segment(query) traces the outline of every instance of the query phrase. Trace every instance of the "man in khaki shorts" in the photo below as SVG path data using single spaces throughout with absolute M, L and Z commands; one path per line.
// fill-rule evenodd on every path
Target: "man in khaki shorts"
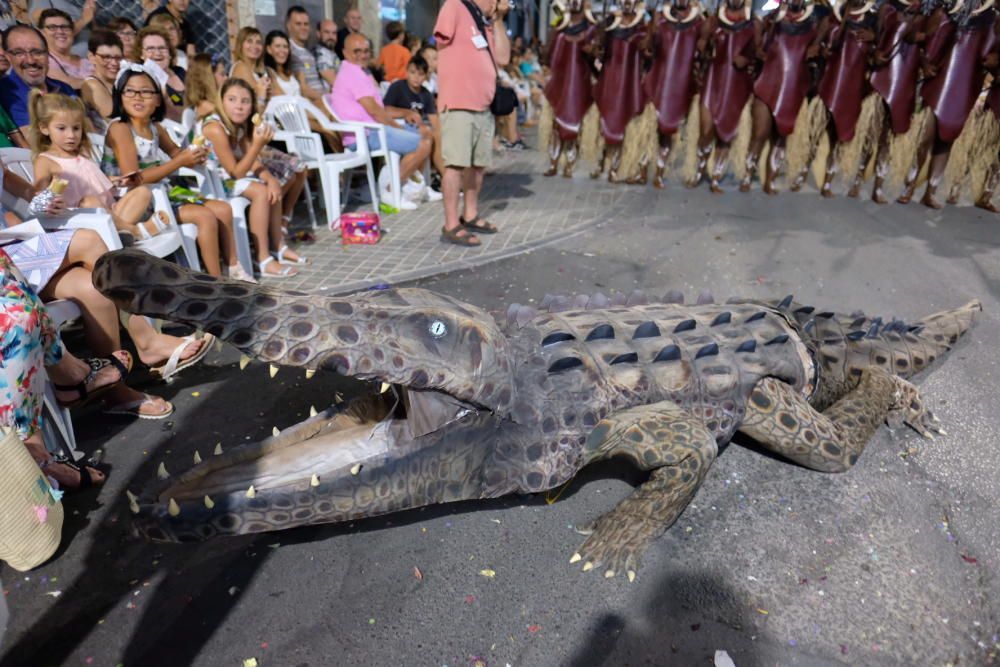
M 442 154 L 446 167 L 442 179 L 442 192 L 444 196 L 445 224 L 442 230 L 442 241 L 465 246 L 477 246 L 481 243 L 475 233 L 492 234 L 498 229 L 479 216 L 478 199 L 482 186 L 485 168 L 491 164 L 495 120 L 489 109 L 495 93 L 496 81 L 496 67 L 504 67 L 510 60 L 510 45 L 503 20 L 509 9 L 509 0 L 445 0 L 433 31 L 439 51 L 438 74 L 438 106 L 441 110 Z M 459 214 L 459 191 L 464 192 L 463 211 Z

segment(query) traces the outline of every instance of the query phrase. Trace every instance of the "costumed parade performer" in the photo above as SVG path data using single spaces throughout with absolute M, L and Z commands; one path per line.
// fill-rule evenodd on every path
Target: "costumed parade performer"
M 607 161 L 609 182 L 619 182 L 622 159 L 623 145 L 626 141 L 626 131 L 631 121 L 642 114 L 645 104 L 641 84 L 643 57 L 641 46 L 647 30 L 644 20 L 645 8 L 643 3 L 635 0 L 624 0 L 619 11 L 605 15 L 595 32 L 594 41 L 594 54 L 601 63 L 601 70 L 593 93 L 600 115 L 600 133 L 604 140 L 604 148 L 597 167 L 591 174 L 592 179 L 600 177 Z M 629 176 L 628 182 L 645 183 L 644 175 Z M 633 149 L 642 150 L 641 146 L 635 145 Z
M 986 61 L 997 42 L 994 27 L 996 16 L 992 0 L 958 0 L 950 9 L 938 8 L 931 17 L 927 31 L 930 36 L 926 51 L 925 74 L 927 78 L 921 89 L 921 98 L 930 111 L 921 136 L 916 159 L 907 174 L 903 192 L 898 201 L 905 204 L 912 199 L 918 177 L 929 152 L 931 157 L 926 189 L 921 202 L 930 208 L 939 209 L 943 206 L 935 196 L 949 159 L 954 141 L 959 137 L 984 84 Z
M 922 13 L 920 0 L 885 0 L 878 10 L 877 44 L 872 58 L 873 70 L 870 79 L 871 86 L 879 95 L 883 104 L 883 117 L 877 147 L 872 201 L 885 205 L 884 183 L 890 172 L 891 142 L 903 136 L 910 130 L 915 107 L 918 78 L 921 61 L 921 49 L 925 39 L 926 16 Z M 868 163 L 864 156 L 862 162 Z
M 1000 152 L 995 144 L 991 149 L 994 160 L 987 173 L 982 193 L 977 198 L 974 204 L 978 207 L 995 213 L 1000 211 L 992 202 L 992 197 L 1000 181 Z M 985 100 L 985 112 L 992 114 L 994 123 L 1000 124 L 1000 77 L 1000 54 L 996 49 L 990 58 L 989 70 L 993 78 L 990 89 Z M 995 32 L 1000 29 L 1000 15 L 995 24 Z M 1000 46 L 1000 36 L 998 36 L 998 46 Z
M 664 172 L 680 126 L 687 116 L 698 85 L 697 76 L 700 65 L 699 39 L 702 26 L 705 22 L 699 3 L 689 0 L 673 0 L 664 3 L 661 11 L 652 21 L 643 46 L 646 57 L 653 63 L 643 80 L 642 87 L 647 101 L 655 106 L 657 117 L 657 145 L 656 168 L 652 185 L 657 188 L 664 187 Z
M 771 144 L 763 184 L 763 192 L 775 195 L 774 181 L 783 163 L 787 138 L 795 129 L 796 121 L 811 84 L 817 77 L 821 15 L 815 12 L 815 4 L 809 0 L 791 0 L 782 7 L 773 20 L 768 20 L 761 51 L 763 63 L 760 74 L 754 84 L 753 127 L 750 146 L 746 160 L 746 173 L 740 185 L 740 192 L 749 192 L 765 144 L 770 140 Z
M 726 173 L 730 146 L 738 133 L 741 115 L 752 93 L 755 57 L 761 34 L 761 23 L 752 17 L 752 8 L 749 0 L 724 0 L 720 4 L 717 13 L 702 23 L 699 51 L 707 54 L 707 67 L 699 105 L 699 132 L 696 171 L 688 186 L 696 187 L 704 177 L 714 144 L 715 158 L 711 173 L 710 185 L 712 192 L 721 193 L 720 182 Z
M 560 158 L 564 159 L 563 177 L 571 177 L 579 151 L 579 134 L 584 117 L 593 103 L 592 67 L 593 60 L 589 52 L 596 32 L 595 19 L 582 0 L 569 0 L 568 5 L 557 2 L 551 7 L 559 18 L 559 22 L 553 29 L 552 36 L 546 50 L 548 64 L 552 75 L 545 87 L 544 93 L 553 116 L 548 144 L 550 166 L 544 175 L 553 177 L 558 171 Z
M 833 197 L 832 187 L 842 147 L 854 139 L 863 103 L 870 90 L 867 75 L 869 61 L 876 39 L 877 17 L 874 0 L 847 0 L 841 8 L 833 7 L 836 23 L 828 33 L 825 49 L 827 60 L 818 91 L 828 113 L 827 132 L 830 146 L 821 193 L 825 197 Z M 863 180 L 870 153 L 864 150 L 848 192 L 849 197 L 857 197 Z

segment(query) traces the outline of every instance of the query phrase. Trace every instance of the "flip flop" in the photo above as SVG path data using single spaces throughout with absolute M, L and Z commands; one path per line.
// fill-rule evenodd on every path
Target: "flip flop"
M 459 218 L 460 225 L 469 231 L 482 234 L 494 234 L 498 232 L 498 228 L 495 226 L 484 220 L 477 214 L 472 220 L 466 220 L 461 215 Z
M 162 364 L 150 367 L 150 375 L 166 381 L 181 371 L 198 363 L 207 355 L 215 340 L 214 336 L 207 333 L 200 339 L 203 343 L 199 351 L 189 358 L 181 360 L 184 349 L 192 342 L 198 340 L 192 334 L 181 339 L 181 343 L 174 349 L 167 361 Z
M 120 383 L 127 377 L 132 365 L 132 358 L 129 354 L 127 366 L 112 355 L 105 358 L 91 358 L 82 360 L 90 366 L 90 370 L 81 382 L 73 385 L 64 385 L 53 383 L 54 390 L 65 392 L 76 391 L 80 396 L 75 400 L 67 402 L 57 401 L 62 408 L 73 408 L 84 404 L 101 395 Z M 109 366 L 113 366 L 119 371 L 119 379 L 91 390 L 87 390 L 87 385 L 93 382 L 99 372 Z
M 145 414 L 140 411 L 141 406 L 148 402 L 153 401 L 156 397 L 143 393 L 142 398 L 108 407 L 104 410 L 104 414 L 137 417 L 140 419 L 155 420 L 163 419 L 173 414 L 174 410 L 173 404 L 167 401 L 168 410 L 159 414 Z

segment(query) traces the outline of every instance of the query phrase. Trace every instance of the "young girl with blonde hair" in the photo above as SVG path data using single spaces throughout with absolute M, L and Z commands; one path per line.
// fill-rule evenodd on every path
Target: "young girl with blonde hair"
M 282 228 L 282 205 L 283 187 L 278 178 L 267 169 L 258 157 L 262 149 L 273 139 L 274 130 L 255 113 L 256 103 L 254 90 L 247 82 L 237 78 L 230 78 L 222 85 L 216 110 L 201 122 L 201 132 L 212 145 L 216 161 L 224 171 L 223 178 L 230 196 L 243 196 L 250 200 L 249 225 L 256 247 L 258 268 L 262 276 L 279 277 L 290 277 L 297 274 L 297 270 L 288 265 L 303 265 L 309 262 L 287 246 Z M 269 254 L 269 248 L 276 248 L 275 252 Z M 292 186 L 295 182 L 291 181 L 284 186 Z
M 152 193 L 146 186 L 137 185 L 115 202 L 114 185 L 127 185 L 132 181 L 124 176 L 112 183 L 91 156 L 92 148 L 85 130 L 85 109 L 81 100 L 58 94 L 45 94 L 33 89 L 29 98 L 29 108 L 31 123 L 29 134 L 34 160 L 34 182 L 36 189 L 56 192 L 52 182 L 59 179 L 65 183 L 61 196 L 67 208 L 88 207 L 107 209 L 119 230 L 140 239 L 150 238 L 164 229 L 165 216 L 159 214 L 142 223 L 152 199 Z

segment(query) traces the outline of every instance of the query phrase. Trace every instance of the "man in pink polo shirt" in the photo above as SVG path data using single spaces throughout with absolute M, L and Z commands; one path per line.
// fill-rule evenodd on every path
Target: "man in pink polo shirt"
M 446 168 L 442 178 L 442 192 L 444 196 L 445 222 L 441 237 L 443 241 L 468 246 L 481 245 L 475 233 L 495 233 L 497 228 L 479 216 L 478 197 L 482 187 L 484 171 L 491 163 L 495 120 L 489 109 L 495 93 L 497 73 L 495 68 L 505 66 L 510 60 L 510 45 L 503 20 L 509 9 L 509 0 L 444 0 L 434 30 L 438 51 L 438 107 L 441 111 L 442 155 Z M 463 214 L 459 215 L 459 191 L 464 191 Z
M 432 133 L 423 126 L 422 119 L 418 113 L 409 109 L 385 108 L 378 86 L 368 69 L 371 53 L 370 45 L 366 37 L 360 33 L 353 33 L 348 36 L 344 46 L 345 61 L 341 65 L 329 97 L 332 109 L 338 120 L 382 123 L 386 130 L 386 139 L 389 150 L 401 154 L 400 169 L 400 182 L 406 184 L 414 173 L 419 170 L 430 154 L 432 143 Z M 379 150 L 378 133 L 368 132 L 368 146 L 373 150 Z M 400 208 L 409 209 L 416 208 L 415 202 L 407 201 L 405 189 Z M 356 142 L 353 134 L 345 134 L 343 143 L 352 147 Z

